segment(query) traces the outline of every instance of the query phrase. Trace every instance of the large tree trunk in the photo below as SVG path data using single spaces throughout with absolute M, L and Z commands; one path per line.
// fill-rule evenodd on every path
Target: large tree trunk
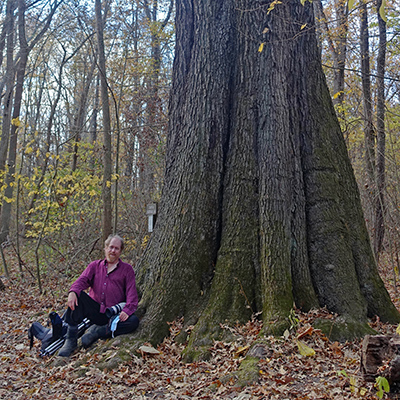
M 177 4 L 176 27 L 176 52 L 171 97 L 165 180 L 157 225 L 139 268 L 138 284 L 143 293 L 141 304 L 143 334 L 156 342 L 169 332 L 167 322 L 184 315 L 187 325 L 195 324 L 190 341 L 191 346 L 206 345 L 219 334 L 219 322 L 246 321 L 253 312 L 261 311 L 266 332 L 279 333 L 289 324 L 288 318 L 294 303 L 305 310 L 320 306 L 343 315 L 346 321 L 355 323 L 343 336 L 360 336 L 367 332 L 367 316 L 378 315 L 384 320 L 394 322 L 400 319 L 378 274 L 364 221 L 357 187 L 348 155 L 323 74 L 314 29 L 312 6 L 308 3 L 303 7 L 298 0 L 285 0 L 268 13 L 268 6 L 252 0 L 179 0 Z

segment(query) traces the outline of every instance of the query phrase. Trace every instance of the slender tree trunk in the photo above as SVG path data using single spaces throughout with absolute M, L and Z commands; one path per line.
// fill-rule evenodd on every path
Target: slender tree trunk
M 326 36 L 333 62 L 334 73 L 333 86 L 333 100 L 334 104 L 342 105 L 344 100 L 345 68 L 346 63 L 347 47 L 348 21 L 348 12 L 347 1 L 339 0 L 335 2 L 336 25 L 333 33 L 329 26 L 321 0 L 317 0 L 315 3 L 317 16 L 318 15 L 320 28 Z
M 370 72 L 369 40 L 368 17 L 368 12 L 366 0 L 362 0 L 360 4 L 360 44 L 361 66 L 364 115 L 364 131 L 365 157 L 368 186 L 369 191 L 373 193 L 375 192 L 375 144 L 376 134 L 373 122 L 372 97 L 371 91 Z
M 336 12 L 337 20 L 337 24 L 336 28 L 338 32 L 338 39 L 336 52 L 337 54 L 335 62 L 335 68 L 334 91 L 337 96 L 334 100 L 334 104 L 343 105 L 344 100 L 345 80 L 345 73 L 347 50 L 348 17 L 348 1 L 344 0 L 339 0 L 336 4 L 335 8 Z
M 196 354 L 196 347 L 208 346 L 220 333 L 219 323 L 227 320 L 233 323 L 247 320 L 252 312 L 262 311 L 265 332 L 280 333 L 291 324 L 288 318 L 294 303 L 306 310 L 319 305 L 341 315 L 345 321 L 338 334 L 341 338 L 359 336 L 368 333 L 367 316 L 378 315 L 384 320 L 399 321 L 399 316 L 378 274 L 363 216 L 357 185 L 323 73 L 314 28 L 312 5 L 307 3 L 303 6 L 296 0 L 285 0 L 268 13 L 269 4 L 260 7 L 258 1 L 210 0 L 181 0 L 177 2 L 176 27 L 176 50 L 170 106 L 170 118 L 164 186 L 156 228 L 138 269 L 138 286 L 144 290 L 139 309 L 143 315 L 141 333 L 157 343 L 168 331 L 167 322 L 184 315 L 187 325 L 195 325 L 190 337 L 188 353 Z
M 151 32 L 151 52 L 150 73 L 148 79 L 148 88 L 146 110 L 146 123 L 139 136 L 140 162 L 140 170 L 139 182 L 141 190 L 145 190 L 152 193 L 154 184 L 154 170 L 151 163 L 150 152 L 155 145 L 155 139 L 156 135 L 155 126 L 159 112 L 159 105 L 160 101 L 158 93 L 158 85 L 161 62 L 160 37 L 160 33 L 157 16 L 158 12 L 158 0 L 151 1 L 151 5 L 145 0 L 144 5 L 146 15 Z
M 374 245 L 375 254 L 378 260 L 382 248 L 385 231 L 385 185 L 385 149 L 386 145 L 385 128 L 385 82 L 384 82 L 386 62 L 386 23 L 382 18 L 379 11 L 382 4 L 382 0 L 377 0 L 377 14 L 379 25 L 379 48 L 377 62 L 377 140 L 376 163 L 376 183 L 377 191 L 375 209 Z
M 13 197 L 16 165 L 17 145 L 18 132 L 20 124 L 19 120 L 21 109 L 26 66 L 28 61 L 28 56 L 33 47 L 35 46 L 48 29 L 55 11 L 60 3 L 55 2 L 42 28 L 36 36 L 32 39 L 29 45 L 26 39 L 25 26 L 25 18 L 26 4 L 25 0 L 18 0 L 18 11 L 19 53 L 19 59 L 16 70 L 16 80 L 14 102 L 14 106 L 12 115 L 13 121 L 11 128 L 7 161 L 8 165 L 8 170 L 6 174 L 6 185 L 4 197 L 6 201 L 4 202 L 1 210 L 0 229 L 0 244 L 4 241 L 9 233 L 10 227 L 11 209 Z
M 44 68 L 43 69 L 40 73 L 41 78 L 40 82 L 39 91 L 38 95 L 36 95 L 36 100 L 34 106 L 34 121 L 32 125 L 32 131 L 34 132 L 36 131 L 42 116 L 40 111 L 42 106 L 42 101 L 44 94 L 45 84 L 48 71 L 48 69 Z
M 0 66 L 2 66 L 3 62 L 4 55 L 4 51 L 6 44 L 8 26 L 10 24 L 6 23 L 10 21 L 7 20 L 7 18 L 9 14 L 8 4 L 12 4 L 11 3 L 10 1 L 7 1 L 6 10 L 6 18 L 2 26 L 0 37 Z
M 46 136 L 46 141 L 45 154 L 49 152 L 52 144 L 51 136 L 54 123 L 54 119 L 59 102 L 61 98 L 63 85 L 62 84 L 62 80 L 63 70 L 65 65 L 67 61 L 65 51 L 64 53 L 56 80 L 58 84 L 57 94 L 51 107 L 50 112 L 47 123 Z M 48 170 L 48 164 L 49 160 L 48 157 L 45 157 L 41 166 L 41 174 L 36 184 L 39 190 L 43 183 L 45 177 Z M 34 206 L 40 191 L 36 190 L 32 196 L 28 210 L 31 210 Z
M 169 10 L 163 21 L 158 19 L 158 13 L 159 4 L 158 0 L 153 0 L 150 5 L 148 0 L 144 0 L 144 7 L 145 12 L 151 32 L 151 60 L 146 109 L 146 126 L 138 136 L 140 149 L 140 164 L 141 164 L 139 181 L 141 188 L 151 193 L 154 189 L 154 169 L 150 154 L 152 149 L 157 146 L 157 129 L 155 125 L 159 121 L 161 110 L 161 100 L 159 94 L 159 83 L 160 69 L 162 64 L 161 45 L 161 36 L 170 18 L 172 9 L 174 2 L 170 0 L 169 5 Z
M 19 32 L 20 58 L 16 70 L 16 83 L 14 101 L 14 107 L 12 117 L 14 122 L 11 125 L 10 138 L 7 163 L 8 165 L 8 170 L 6 174 L 6 187 L 4 195 L 6 201 L 3 204 L 1 210 L 0 227 L 0 243 L 6 240 L 10 229 L 11 205 L 12 207 L 16 165 L 17 144 L 18 132 L 20 124 L 19 118 L 21 108 L 23 89 L 23 85 L 25 77 L 25 71 L 30 50 L 25 38 L 25 17 L 24 19 L 26 5 L 24 0 L 18 0 L 18 9 L 19 15 L 18 24 Z
M 1 137 L 0 146 L 0 171 L 4 171 L 5 168 L 9 143 L 12 110 L 14 86 L 14 78 L 15 72 L 13 56 L 14 58 L 14 11 L 16 7 L 16 2 L 13 0 L 8 0 L 6 8 L 6 18 L 5 22 L 6 36 L 6 65 L 5 88 L 5 94 L 3 102 L 3 116 Z
M 73 123 L 72 132 L 74 136 L 74 144 L 72 164 L 71 170 L 75 171 L 77 167 L 79 146 L 80 141 L 81 141 L 87 107 L 87 103 L 90 86 L 91 86 L 93 79 L 94 71 L 96 65 L 94 61 L 91 66 L 88 74 L 85 80 L 81 84 L 83 86 L 79 92 L 79 97 L 78 110 Z
M 104 22 L 102 14 L 102 9 L 101 0 L 96 0 L 95 2 L 96 22 L 99 63 L 99 67 L 101 87 L 101 94 L 103 121 L 103 135 L 104 157 L 103 182 L 103 204 L 102 227 L 102 232 L 103 242 L 112 232 L 112 216 L 111 193 L 112 158 L 111 155 L 111 127 L 109 103 L 107 78 L 106 73 L 106 65 L 103 30 L 104 26 Z
M 138 8 L 135 8 L 132 12 L 132 24 L 133 56 L 135 68 L 133 72 L 133 91 L 134 95 L 133 100 L 129 106 L 132 111 L 130 111 L 130 122 L 133 126 L 129 131 L 127 137 L 127 144 L 125 170 L 124 175 L 130 178 L 130 190 L 133 192 L 137 183 L 136 170 L 137 165 L 136 158 L 136 145 L 137 135 L 140 124 L 140 110 L 141 106 L 140 99 L 140 91 L 139 74 L 137 68 L 139 64 L 139 53 L 138 51 L 139 35 L 140 37 L 138 15 L 139 15 Z
M 95 93 L 93 101 L 93 112 L 90 123 L 90 142 L 94 144 L 97 140 L 97 119 L 99 107 L 99 97 L 100 77 L 98 73 L 97 75 L 95 85 Z
M 99 102 L 99 98 L 100 94 L 99 95 L 100 79 L 99 73 L 98 73 L 95 80 L 95 86 L 93 102 L 93 108 L 89 126 L 90 126 L 90 143 L 95 144 L 97 140 L 97 132 L 98 126 L 97 124 L 99 108 L 100 108 Z M 90 165 L 92 170 L 95 171 L 96 159 L 96 154 L 94 153 L 90 160 Z

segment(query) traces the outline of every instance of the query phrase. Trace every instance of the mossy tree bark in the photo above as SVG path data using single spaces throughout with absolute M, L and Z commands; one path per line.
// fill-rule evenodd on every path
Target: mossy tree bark
M 244 322 L 255 312 L 261 312 L 266 332 L 279 333 L 285 328 L 294 303 L 305 310 L 324 306 L 356 323 L 355 334 L 362 334 L 368 316 L 378 315 L 385 321 L 398 322 L 399 317 L 378 274 L 364 222 L 357 186 L 323 73 L 315 35 L 312 7 L 308 2 L 303 7 L 298 0 L 285 0 L 268 13 L 269 2 L 249 0 L 178 0 L 176 16 L 177 42 L 170 107 L 170 125 L 167 149 L 165 181 L 157 224 L 138 271 L 138 284 L 143 293 L 140 305 L 143 316 L 141 332 L 156 343 L 168 333 L 167 322 L 184 315 L 187 325 L 195 325 L 190 338 L 189 347 L 206 346 L 219 334 L 219 322 Z

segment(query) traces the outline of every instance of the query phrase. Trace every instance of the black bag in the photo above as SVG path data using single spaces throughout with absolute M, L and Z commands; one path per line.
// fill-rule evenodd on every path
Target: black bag
M 57 313 L 53 311 L 49 315 L 50 322 L 51 324 L 51 328 L 47 328 L 43 326 L 38 322 L 34 322 L 31 326 L 28 331 L 28 337 L 30 340 L 30 350 L 33 346 L 34 337 L 41 341 L 41 353 L 50 345 L 62 337 L 64 337 L 67 331 L 68 326 Z

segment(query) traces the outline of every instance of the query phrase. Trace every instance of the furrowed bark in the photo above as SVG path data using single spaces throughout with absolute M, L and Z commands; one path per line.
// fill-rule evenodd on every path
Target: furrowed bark
M 157 225 L 139 268 L 138 284 L 143 290 L 141 305 L 143 335 L 157 343 L 168 332 L 167 322 L 184 315 L 186 325 L 194 325 L 186 354 L 190 360 L 200 356 L 213 339 L 221 338 L 220 323 L 245 322 L 253 313 L 262 312 L 265 333 L 281 334 L 290 324 L 289 316 L 294 304 L 306 310 L 320 306 L 342 315 L 345 322 L 340 338 L 360 336 L 368 332 L 367 316 L 376 315 L 391 322 L 398 321 L 399 317 L 378 274 L 363 217 L 357 186 L 323 73 L 314 28 L 312 5 L 307 3 L 303 6 L 296 0 L 285 0 L 268 13 L 269 5 L 256 1 L 212 1 L 182 0 L 177 3 L 177 42 L 171 99 L 165 182 Z

